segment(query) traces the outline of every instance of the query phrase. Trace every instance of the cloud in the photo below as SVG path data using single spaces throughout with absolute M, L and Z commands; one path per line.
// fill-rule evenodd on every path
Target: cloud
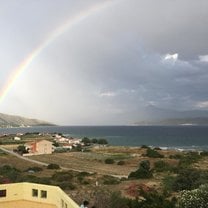
M 196 107 L 199 108 L 208 109 L 208 101 L 201 101 L 196 103 Z
M 151 104 L 161 108 L 182 109 L 202 108 L 207 106 L 208 94 L 207 88 L 208 78 L 207 66 L 208 56 L 198 54 L 207 54 L 208 42 L 208 30 L 206 22 L 208 18 L 208 0 L 191 0 L 159 1 L 133 0 L 131 1 L 118 1 L 114 6 L 104 9 L 85 19 L 63 34 L 39 55 L 16 82 L 14 87 L 1 105 L 2 112 L 40 118 L 60 124 L 123 124 L 136 121 L 140 118 L 145 118 L 144 107 Z M 0 87 L 11 70 L 16 65 L 31 51 L 53 31 L 70 17 L 81 12 L 92 5 L 97 4 L 98 0 L 81 1 L 63 0 L 59 4 L 55 1 L 37 1 L 23 0 L 24 5 L 15 3 L 14 7 L 9 6 L 0 20 L 1 25 L 0 54 L 2 58 L 0 77 Z M 0 11 L 3 5 L 3 0 L 0 4 Z
M 116 95 L 116 93 L 114 92 L 103 92 L 98 95 L 101 97 L 115 97 Z
M 174 54 L 167 54 L 165 55 L 164 60 L 168 60 L 177 61 L 178 59 L 178 54 L 176 53 Z
M 200 61 L 203 62 L 208 62 L 208 55 L 200 55 L 199 58 Z

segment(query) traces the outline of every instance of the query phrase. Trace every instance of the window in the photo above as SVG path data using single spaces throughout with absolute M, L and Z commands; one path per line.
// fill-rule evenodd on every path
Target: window
M 68 208 L 68 206 L 65 202 L 65 208 Z
M 6 197 L 6 189 L 2 190 L 0 190 L 0 197 Z
M 36 189 L 32 189 L 32 196 L 34 197 L 38 197 L 38 190 Z
M 47 191 L 41 190 L 41 198 L 47 198 Z

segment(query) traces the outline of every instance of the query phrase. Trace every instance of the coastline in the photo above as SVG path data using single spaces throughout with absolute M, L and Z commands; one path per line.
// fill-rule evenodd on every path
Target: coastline
M 0 128 L 0 135 L 8 134 L 12 134 L 32 132 L 49 133 L 55 133 L 53 132 L 61 133 L 70 137 L 81 138 L 86 137 L 91 138 L 106 139 L 110 145 L 115 146 L 140 146 L 145 145 L 153 147 L 159 147 L 162 149 L 194 150 L 208 150 L 208 141 L 207 143 L 208 127 L 206 126 L 40 126 L 36 127 L 19 128 Z

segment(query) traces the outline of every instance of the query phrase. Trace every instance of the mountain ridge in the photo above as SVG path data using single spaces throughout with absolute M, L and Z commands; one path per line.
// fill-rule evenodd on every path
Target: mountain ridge
M 51 122 L 43 121 L 38 119 L 22 117 L 23 116 L 12 115 L 1 113 L 0 114 L 0 126 L 1 128 L 18 127 L 22 127 L 39 126 L 53 126 L 56 124 L 49 123 Z
M 165 109 L 159 108 L 152 106 L 148 106 L 144 111 L 146 114 L 146 118 L 141 118 L 133 124 L 138 125 L 208 125 L 208 111 L 206 110 L 191 110 L 181 111 L 169 109 Z

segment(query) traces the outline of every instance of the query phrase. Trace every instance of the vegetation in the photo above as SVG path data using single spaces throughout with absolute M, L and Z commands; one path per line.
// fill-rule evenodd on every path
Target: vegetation
M 114 164 L 116 162 L 111 158 L 107 158 L 105 161 L 106 164 Z
M 108 144 L 107 140 L 105 139 L 95 139 L 97 138 L 89 139 L 88 137 L 84 137 L 82 140 L 82 144 L 83 142 L 85 146 L 88 146 L 92 144 L 97 144 L 104 145 Z
M 101 145 L 95 148 L 93 144 L 104 144 L 105 140 L 91 139 L 84 137 L 83 142 L 89 152 L 75 151 L 63 153 L 41 156 L 33 156 L 32 158 L 43 162 L 50 163 L 48 167 L 36 166 L 32 167 L 30 162 L 26 167 L 21 161 L 20 169 L 16 164 L 13 156 L 4 153 L 0 150 L 0 183 L 22 182 L 21 181 L 40 183 L 60 186 L 63 190 L 73 190 L 73 197 L 83 197 L 80 195 L 83 191 L 83 196 L 87 195 L 91 202 L 92 199 L 94 205 L 100 208 L 135 208 L 139 207 L 144 208 L 178 208 L 207 207 L 208 191 L 208 185 L 203 186 L 203 184 L 208 184 L 208 168 L 206 163 L 208 155 L 206 151 L 200 153 L 196 152 L 181 152 L 160 150 L 159 148 L 155 149 L 150 148 L 144 145 L 140 148 L 130 148 L 126 147 L 122 148 Z M 61 170 L 60 166 L 63 167 L 75 169 L 79 166 L 81 172 Z M 27 136 L 22 137 L 25 141 L 31 138 L 39 137 L 39 134 L 28 134 L 28 139 Z M 16 145 L 17 150 L 21 152 L 25 151 L 23 145 Z M 125 179 L 112 176 L 117 168 L 117 173 L 120 177 L 129 176 Z M 76 150 L 82 150 L 83 146 L 79 145 Z M 8 137 L 8 141 L 12 141 L 12 137 Z M 73 160 L 76 155 L 77 160 Z
M 169 171 L 173 170 L 173 167 L 169 166 L 171 165 L 166 162 L 162 160 L 158 160 L 160 161 L 156 161 L 154 164 L 154 170 L 157 172 L 162 172 Z
M 5 165 L 1 167 L 0 166 L 0 171 L 1 181 L 2 183 L 6 181 L 11 182 L 15 182 L 18 178 L 20 175 L 20 171 L 17 169 L 9 165 Z
M 147 147 L 146 155 L 147 157 L 156 158 L 163 158 L 164 156 L 154 149 L 148 148 Z
M 103 175 L 102 181 L 103 179 L 103 184 L 108 185 L 112 185 L 121 183 L 120 182 L 120 180 L 119 179 L 112 176 L 105 175 L 104 177 Z
M 121 160 L 117 162 L 117 165 L 125 165 L 125 161 Z
M 130 173 L 128 177 L 130 179 L 135 178 L 133 179 L 138 179 L 151 178 L 152 176 L 152 170 L 150 170 L 150 162 L 147 160 L 143 161 L 142 161 L 139 166 L 139 167 L 140 168 L 135 171 Z
M 17 148 L 18 153 L 23 154 L 28 153 L 28 151 L 24 145 L 19 145 Z
M 198 189 L 190 190 L 186 190 L 182 191 L 179 200 L 179 208 L 194 208 L 198 207 L 203 208 L 207 208 L 208 206 L 208 184 L 204 184 L 206 185 L 201 185 Z
M 52 163 L 48 165 L 47 168 L 50 169 L 60 169 L 60 166 L 58 164 L 54 164 Z

